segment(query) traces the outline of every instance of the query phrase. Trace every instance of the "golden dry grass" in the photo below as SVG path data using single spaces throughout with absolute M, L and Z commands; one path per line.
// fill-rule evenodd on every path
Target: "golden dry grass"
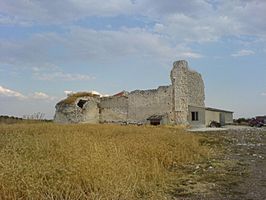
M 112 199 L 171 199 L 171 194 L 177 187 L 177 180 L 185 175 L 179 170 L 177 166 L 200 162 L 209 157 L 212 152 L 209 147 L 200 145 L 201 136 L 190 134 L 179 128 L 169 127 L 145 127 L 106 125 L 60 125 L 44 123 L 38 124 L 0 125 L 0 199 L 93 199 L 97 200 Z
M 88 92 L 76 92 L 78 93 L 69 94 L 68 97 L 59 102 L 59 104 L 73 104 L 76 100 L 77 98 L 84 97 L 95 97 L 99 96 L 99 95 Z

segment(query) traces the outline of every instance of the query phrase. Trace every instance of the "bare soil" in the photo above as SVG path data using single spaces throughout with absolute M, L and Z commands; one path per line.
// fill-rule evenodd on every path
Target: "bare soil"
M 224 152 L 206 163 L 196 166 L 191 166 L 191 173 L 193 174 L 194 182 L 197 182 L 192 189 L 190 193 L 177 193 L 176 199 L 193 200 L 205 199 L 214 200 L 266 200 L 266 128 L 232 127 L 233 128 L 223 131 L 207 132 L 201 133 L 203 132 L 193 133 L 194 134 L 201 134 L 207 137 L 206 138 L 205 145 L 209 145 L 215 148 L 222 148 Z M 197 191 L 197 185 L 199 186 Z

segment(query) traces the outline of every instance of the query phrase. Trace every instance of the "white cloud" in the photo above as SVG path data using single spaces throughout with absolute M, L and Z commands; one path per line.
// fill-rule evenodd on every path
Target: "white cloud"
M 230 18 L 233 23 L 233 25 L 235 26 L 229 27 L 233 29 L 233 33 L 237 34 L 248 35 L 252 35 L 260 37 L 264 37 L 265 40 L 266 34 L 265 17 L 266 1 L 257 0 L 247 1 L 242 1 L 238 0 L 236 1 L 223 1 L 223 2 L 219 7 L 219 13 L 222 13 Z M 236 27 L 238 28 L 234 28 L 232 27 Z
M 239 57 L 252 55 L 256 53 L 255 52 L 251 50 L 241 49 L 243 50 L 240 50 L 237 52 L 230 55 L 234 57 Z
M 15 16 L 5 16 L 0 14 L 0 25 L 16 25 L 25 26 L 29 26 L 33 25 L 31 23 L 26 21 L 22 21 Z
M 27 98 L 27 97 L 22 94 L 19 92 L 6 88 L 2 86 L 0 86 L 0 96 L 5 97 L 11 97 L 19 99 L 19 100 L 23 100 Z
M 33 72 L 37 73 L 46 71 L 53 72 L 61 71 L 61 68 L 58 66 L 54 64 L 46 62 L 44 64 L 42 61 L 41 65 L 37 66 L 35 66 L 31 68 Z
M 145 29 L 135 28 L 124 28 L 117 30 L 96 30 L 77 27 L 71 27 L 68 32 L 63 35 L 52 33 L 33 34 L 30 38 L 20 41 L 0 41 L 0 58 L 1 62 L 19 66 L 30 67 L 32 70 L 35 78 L 41 80 L 53 80 L 57 79 L 62 80 L 90 80 L 94 78 L 89 75 L 76 73 L 74 74 L 62 71 L 60 67 L 56 66 L 54 63 L 76 62 L 77 63 L 83 62 L 89 64 L 94 61 L 108 63 L 117 59 L 129 59 L 133 57 L 136 58 L 145 59 L 149 58 L 153 60 L 162 61 L 171 61 L 177 59 L 180 55 L 184 57 L 197 58 L 201 57 L 198 52 L 197 56 L 186 44 L 179 43 L 177 44 L 172 42 L 169 38 Z M 52 50 L 50 49 L 64 49 L 63 52 L 57 50 L 57 55 L 48 53 Z M 186 52 L 191 52 L 190 55 Z
M 69 95 L 74 93 L 74 92 L 69 90 L 65 90 L 64 93 L 64 94 L 68 96 Z
M 200 16 L 205 15 L 211 12 L 212 12 L 212 4 L 211 4 L 204 0 L 192 0 L 188 1 L 178 0 L 173 1 L 171 0 L 158 1 L 150 0 L 137 0 L 138 10 L 145 13 L 145 15 L 157 17 L 160 16 L 164 16 L 173 14 L 178 13 L 183 13 L 187 15 L 196 16 Z
M 87 75 L 75 73 L 74 74 L 61 72 L 62 71 L 57 71 L 59 72 L 47 73 L 34 73 L 34 77 L 39 80 L 50 81 L 56 80 L 73 81 L 83 81 L 95 79 L 94 77 L 91 77 Z
M 93 94 L 95 94 L 100 96 L 101 97 L 107 97 L 111 95 L 106 94 L 102 94 L 98 92 L 93 90 L 93 91 L 90 92 Z
M 8 63 L 13 65 L 22 66 L 46 68 L 45 63 L 59 63 L 63 67 L 64 63 L 68 62 L 77 63 L 87 63 L 91 64 L 95 61 L 108 63 L 116 59 L 128 59 L 134 57 L 142 59 L 150 58 L 154 60 L 158 63 L 161 61 L 170 61 L 182 58 L 190 58 L 194 59 L 203 57 L 200 52 L 194 52 L 189 45 L 200 42 L 209 42 L 216 41 L 223 37 L 232 36 L 249 35 L 266 37 L 266 28 L 263 21 L 265 14 L 266 2 L 258 1 L 250 1 L 216 2 L 200 0 L 183 1 L 179 0 L 174 1 L 170 0 L 161 1 L 143 0 L 109 0 L 104 3 L 94 0 L 68 0 L 63 3 L 59 1 L 51 3 L 50 1 L 27 1 L 17 2 L 4 0 L 0 2 L 0 12 L 5 13 L 1 16 L 8 21 L 8 19 L 14 19 L 17 21 L 33 21 L 38 24 L 47 23 L 58 23 L 63 24 L 64 34 L 47 32 L 29 35 L 26 39 L 13 41 L 9 40 L 0 41 L 0 57 L 1 63 Z M 115 27 L 98 30 L 94 30 L 90 28 L 84 28 L 73 25 L 73 20 L 83 20 L 90 16 L 99 16 L 103 17 L 110 16 L 120 16 L 122 15 L 142 17 L 146 20 L 148 25 L 143 28 L 115 28 Z M 90 80 L 94 78 L 89 75 L 77 73 L 75 74 L 60 70 L 40 71 L 36 68 L 34 75 L 37 80 Z M 247 56 L 255 53 L 253 51 L 244 49 L 240 51 L 232 54 L 232 56 Z M 254 12 L 257 17 L 250 17 L 254 15 Z
M 39 92 L 34 92 L 34 94 L 29 96 L 29 98 L 37 100 L 53 100 L 57 98 L 53 97 L 52 97 L 46 94 L 47 93 Z
M 262 92 L 261 94 L 262 96 L 266 96 L 266 92 Z
M 9 98 L 14 98 L 18 100 L 28 100 L 26 101 L 35 100 L 46 100 L 48 101 L 55 100 L 58 98 L 50 96 L 43 92 L 34 92 L 33 94 L 25 95 L 20 92 L 9 89 L 2 86 L 0 86 L 0 97 Z
M 120 14 L 126 14 L 131 13 L 132 8 L 133 4 L 130 0 L 107 0 L 103 2 L 98 0 L 76 0 L 54 1 L 50 0 L 42 1 L 24 1 L 26 0 L 18 1 L 14 1 L 4 0 L 0 2 L 0 12 L 12 16 L 17 16 L 21 22 L 27 21 L 25 22 L 37 23 L 52 24 L 65 23 L 77 20 L 85 17 L 92 16 L 112 16 Z
M 101 97 L 106 97 L 111 95 L 103 94 L 102 94 L 94 90 L 90 91 L 87 91 L 93 94 L 99 95 Z M 64 92 L 67 96 L 72 94 L 76 92 L 74 92 L 69 90 L 65 90 Z
M 32 67 L 31 69 L 33 72 L 33 77 L 38 80 L 49 81 L 59 80 L 70 81 L 81 81 L 92 80 L 96 78 L 85 74 L 73 73 L 69 73 L 63 72 L 62 68 L 54 64 L 50 63 L 43 63 L 45 64 L 40 64 L 40 66 L 38 67 Z
M 181 57 L 188 58 L 200 58 L 204 57 L 200 54 L 191 52 L 185 52 L 181 54 Z
M 102 17 L 127 15 L 128 16 L 138 16 L 145 17 L 145 20 L 156 24 L 154 29 L 172 37 L 176 37 L 181 40 L 194 41 L 212 41 L 223 36 L 253 35 L 265 37 L 266 32 L 266 28 L 264 20 L 265 16 L 266 2 L 261 0 L 243 1 L 238 0 L 232 1 L 220 1 L 192 0 L 188 1 L 178 0 L 173 1 L 171 0 L 158 1 L 150 0 L 107 0 L 103 3 L 98 0 L 79 0 L 53 1 L 49 0 L 43 1 L 16 1 L 2 0 L 0 3 L 0 23 L 9 24 L 32 24 L 55 24 L 53 23 L 68 25 L 78 20 L 82 20 L 92 16 L 98 16 Z
M 103 95 L 98 92 L 93 90 L 92 92 L 91 90 L 91 93 L 97 95 L 101 96 Z
M 156 23 L 154 26 L 154 31 L 160 33 L 162 33 L 163 32 L 165 27 L 164 26 L 164 25 L 160 23 Z
M 250 35 L 260 37 L 264 37 L 264 41 L 266 38 L 265 13 L 266 5 L 266 1 L 257 0 L 247 1 L 242 1 L 238 0 L 234 1 L 217 1 L 195 0 L 188 1 L 178 0 L 173 1 L 171 0 L 160 1 L 146 0 L 139 0 L 137 4 L 140 4 L 139 8 L 142 12 L 143 15 L 154 21 L 163 25 L 164 27 L 163 33 L 169 35 L 174 38 L 180 39 L 180 40 L 205 42 L 212 41 L 228 36 Z M 155 29 L 159 27 L 156 24 Z

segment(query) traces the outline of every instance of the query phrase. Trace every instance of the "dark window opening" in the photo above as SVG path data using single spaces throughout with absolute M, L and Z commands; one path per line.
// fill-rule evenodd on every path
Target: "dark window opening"
M 102 114 L 102 112 L 104 108 L 99 108 L 99 114 Z
M 155 126 L 160 125 L 160 121 L 162 120 L 150 120 L 150 125 L 154 125 Z
M 192 116 L 192 121 L 198 121 L 199 120 L 198 116 L 198 112 L 191 112 Z
M 156 126 L 161 124 L 161 121 L 163 117 L 163 115 L 153 115 L 148 118 L 146 119 L 150 121 L 150 125 L 152 125 Z
M 83 99 L 79 100 L 80 101 L 76 104 L 81 108 L 83 108 L 84 104 L 88 101 L 86 100 L 81 100 Z

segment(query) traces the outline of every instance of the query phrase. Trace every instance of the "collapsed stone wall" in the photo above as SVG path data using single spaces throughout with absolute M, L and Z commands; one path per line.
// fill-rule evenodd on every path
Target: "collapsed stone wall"
M 99 110 L 98 105 L 100 101 L 100 99 L 96 97 L 85 97 L 81 98 L 77 98 L 76 101 L 71 104 L 67 104 L 62 102 L 59 102 L 56 106 L 56 110 L 55 114 L 54 121 L 58 123 L 99 123 Z M 80 100 L 85 102 L 80 107 L 79 104 Z
M 127 121 L 128 109 L 128 97 L 124 96 L 114 96 L 112 97 L 105 97 L 101 98 L 100 104 L 99 104 L 100 122 L 104 123 L 105 122 L 122 122 Z
M 147 123 L 146 119 L 152 115 L 156 114 L 159 115 L 166 115 L 167 119 L 169 114 L 170 116 L 172 109 L 172 86 L 161 86 L 157 89 L 149 90 L 137 90 L 129 93 L 128 96 L 128 121 L 133 122 L 138 122 Z

